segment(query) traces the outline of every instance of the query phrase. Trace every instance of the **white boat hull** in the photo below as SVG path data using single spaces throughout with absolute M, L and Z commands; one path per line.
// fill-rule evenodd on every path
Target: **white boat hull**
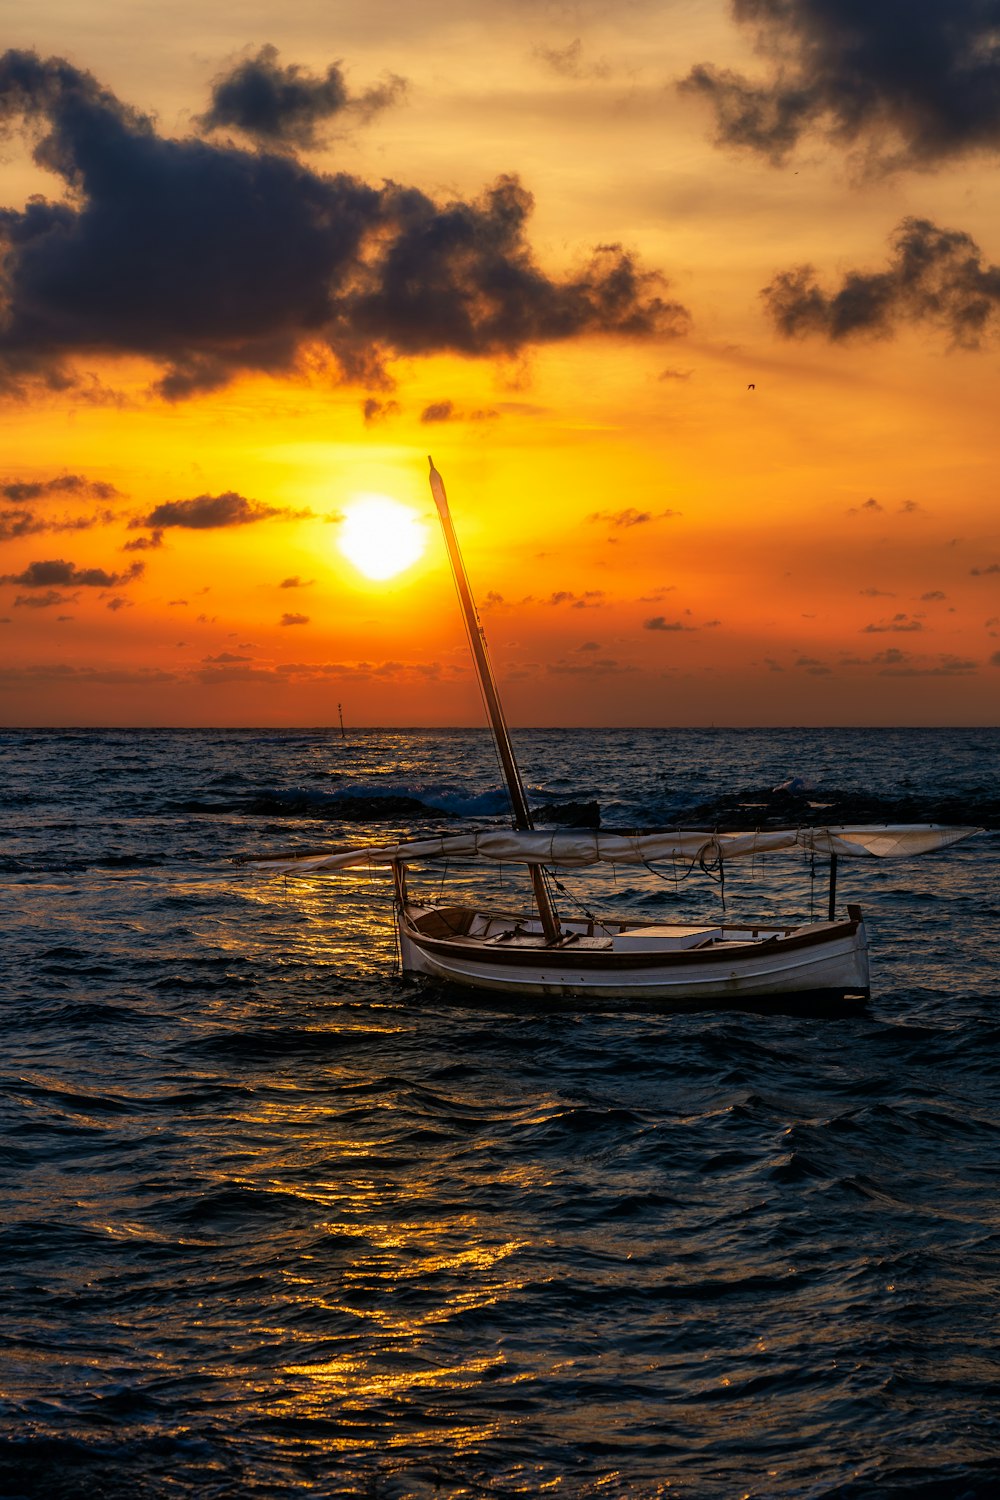
M 547 947 L 529 930 L 509 948 L 495 938 L 428 936 L 417 927 L 412 911 L 400 915 L 399 931 L 403 972 L 427 975 L 458 985 L 521 996 L 637 1001 L 716 1002 L 793 995 L 866 996 L 870 989 L 865 928 L 856 908 L 847 920 L 806 924 L 790 929 L 758 929 L 757 936 L 738 936 L 728 930 L 695 946 L 671 947 L 671 933 L 690 931 L 662 925 L 610 943 L 572 936 L 568 947 Z

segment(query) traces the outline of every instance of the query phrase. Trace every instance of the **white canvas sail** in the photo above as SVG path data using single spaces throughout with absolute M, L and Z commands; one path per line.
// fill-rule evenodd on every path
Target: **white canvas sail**
M 298 854 L 294 853 L 246 859 L 249 868 L 287 873 L 316 874 L 433 860 L 485 859 L 500 862 L 571 869 L 601 864 L 640 866 L 666 862 L 707 865 L 779 852 L 799 850 L 837 857 L 902 859 L 940 850 L 979 831 L 975 828 L 901 824 L 876 826 L 832 826 L 722 833 L 709 831 L 668 831 L 636 835 L 582 831 L 541 832 L 503 829 L 478 831 L 379 845 Z

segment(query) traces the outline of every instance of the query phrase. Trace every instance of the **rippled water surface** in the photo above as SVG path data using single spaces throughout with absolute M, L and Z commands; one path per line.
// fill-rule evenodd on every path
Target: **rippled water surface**
M 850 1015 L 723 1010 L 683 1015 L 512 1009 L 398 979 L 387 889 L 355 875 L 310 884 L 241 873 L 231 855 L 489 823 L 504 811 L 489 740 L 476 732 L 0 732 L 3 784 L 0 1118 L 0 1497 L 363 1496 L 993 1497 L 1000 1483 L 998 923 L 1000 733 L 989 731 L 534 732 L 516 738 L 540 821 L 599 815 L 605 827 L 937 820 L 985 825 L 979 837 L 911 864 L 842 864 L 840 898 L 863 903 L 873 946 L 873 1001 Z M 568 880 L 562 901 L 717 918 L 723 893 L 704 878 L 629 874 Z M 825 872 L 798 858 L 731 874 L 724 893 L 729 915 L 824 914 Z

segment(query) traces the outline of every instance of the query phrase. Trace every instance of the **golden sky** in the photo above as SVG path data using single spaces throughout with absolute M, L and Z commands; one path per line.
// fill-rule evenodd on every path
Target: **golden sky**
M 0 425 L 0 723 L 23 724 L 325 725 L 404 725 L 480 724 L 482 712 L 426 481 L 428 452 L 443 475 L 513 725 L 996 724 L 1000 694 L 1000 528 L 995 491 L 1000 285 L 1000 8 L 967 0 L 885 0 L 859 23 L 852 0 L 620 0 L 616 3 L 286 0 L 284 4 L 40 0 L 31 8 L 4 3 L 0 91 Z M 408 525 L 427 541 L 421 557 L 387 579 L 366 577 L 339 546 L 362 496 L 386 496 L 413 514 L 375 510 L 376 572 Z

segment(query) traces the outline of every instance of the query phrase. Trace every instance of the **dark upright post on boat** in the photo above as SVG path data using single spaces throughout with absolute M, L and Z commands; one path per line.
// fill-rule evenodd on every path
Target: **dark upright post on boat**
M 534 826 L 511 743 L 488 653 L 485 636 L 471 590 L 448 506 L 444 485 L 440 475 L 429 458 L 431 488 L 439 516 L 482 692 L 511 801 L 515 829 L 531 830 Z M 529 866 L 534 895 L 546 942 L 556 942 L 560 935 L 558 922 L 540 867 Z
M 828 920 L 835 920 L 838 856 L 833 852 L 830 861 L 829 893 L 828 906 Z

